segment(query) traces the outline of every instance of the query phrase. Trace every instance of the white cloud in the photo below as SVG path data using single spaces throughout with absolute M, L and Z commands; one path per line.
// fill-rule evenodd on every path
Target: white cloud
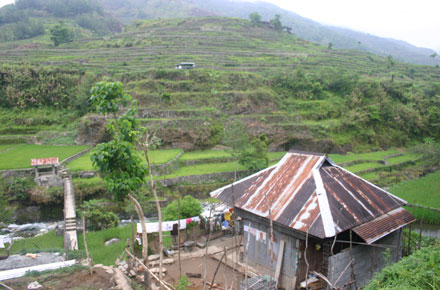
M 0 7 L 2 7 L 8 4 L 14 3 L 14 0 L 0 0 Z

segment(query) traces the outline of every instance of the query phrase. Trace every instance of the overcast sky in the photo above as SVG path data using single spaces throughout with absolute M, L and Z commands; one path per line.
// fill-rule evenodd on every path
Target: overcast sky
M 417 46 L 432 48 L 440 52 L 440 0 L 330 0 L 265 0 L 265 2 L 270 2 L 305 17 L 321 23 L 349 28 L 383 37 L 389 37 L 406 41 Z M 6 4 L 14 2 L 12 0 L 0 0 L 0 7 Z
M 327 0 L 265 0 L 265 2 L 270 2 L 277 5 L 282 8 L 292 11 L 302 16 L 324 24 L 339 26 L 349 28 L 383 37 L 388 37 L 403 40 L 417 46 L 432 48 L 440 52 L 440 0 Z

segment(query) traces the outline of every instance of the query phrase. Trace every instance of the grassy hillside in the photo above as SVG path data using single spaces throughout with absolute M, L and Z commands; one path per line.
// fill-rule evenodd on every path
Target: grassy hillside
M 363 33 L 341 28 L 322 25 L 316 22 L 301 16 L 293 12 L 282 9 L 273 4 L 254 1 L 220 0 L 176 0 L 171 2 L 156 0 L 102 0 L 107 10 L 112 11 L 125 25 L 140 19 L 156 19 L 184 17 L 216 16 L 237 17 L 248 19 L 251 13 L 258 12 L 264 21 L 269 21 L 278 13 L 281 17 L 282 24 L 292 28 L 292 33 L 303 39 L 317 43 L 326 47 L 330 42 L 337 48 L 361 50 L 385 56 L 390 55 L 399 60 L 412 63 L 436 65 L 440 64 L 440 60 L 429 56 L 435 52 L 431 49 L 419 48 L 402 41 L 378 37 Z
M 248 20 L 214 17 L 206 18 L 157 20 L 135 22 L 125 27 L 124 32 L 106 37 L 88 38 L 62 44 L 58 49 L 36 39 L 33 48 L 18 47 L 12 42 L 0 43 L 0 61 L 5 64 L 0 69 L 2 86 L 0 90 L 0 104 L 6 108 L 19 107 L 18 114 L 10 115 L 8 109 L 0 112 L 8 123 L 2 131 L 6 139 L 21 142 L 27 138 L 26 134 L 46 136 L 45 132 L 52 132 L 57 139 L 70 132 L 69 143 L 80 139 L 86 142 L 98 135 L 89 128 L 97 125 L 98 118 L 87 116 L 80 120 L 77 118 L 89 110 L 87 102 L 89 88 L 97 81 L 103 78 L 122 81 L 127 92 L 139 100 L 141 106 L 138 118 L 146 125 L 155 128 L 165 147 L 192 149 L 206 149 L 222 143 L 224 128 L 230 120 L 242 120 L 251 135 L 267 134 L 272 150 L 285 150 L 292 147 L 314 151 L 337 152 L 355 150 L 364 151 L 395 146 L 407 146 L 427 136 L 438 137 L 439 105 L 436 97 L 440 92 L 440 71 L 434 67 L 404 64 L 360 51 L 328 49 L 300 39 L 293 35 L 266 27 L 254 27 Z M 184 61 L 196 62 L 197 68 L 192 70 L 175 70 L 174 65 Z M 66 110 L 67 119 L 58 117 L 60 110 Z

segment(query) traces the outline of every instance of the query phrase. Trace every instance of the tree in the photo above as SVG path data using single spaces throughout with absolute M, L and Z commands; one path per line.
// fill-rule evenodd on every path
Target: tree
M 97 112 L 107 117 L 109 115 L 114 118 L 108 120 L 107 127 L 112 136 L 112 140 L 110 142 L 98 144 L 91 154 L 91 159 L 94 167 L 98 168 L 101 174 L 107 189 L 113 194 L 114 199 L 121 199 L 127 197 L 134 203 L 142 228 L 142 244 L 143 242 L 142 254 L 144 262 L 147 262 L 148 254 L 148 241 L 146 232 L 145 217 L 141 207 L 137 201 L 130 193 L 140 188 L 144 182 L 147 173 L 147 169 L 135 151 L 134 144 L 138 142 L 140 133 L 139 121 L 134 117 L 137 110 L 137 102 L 132 100 L 131 96 L 124 94 L 121 82 L 107 82 L 103 81 L 96 84 L 91 90 L 92 95 L 90 100 Z M 118 117 L 119 106 L 126 108 L 129 104 L 130 106 L 126 112 Z
M 424 138 L 424 143 L 414 147 L 411 151 L 416 154 L 420 154 L 422 156 L 421 159 L 424 164 L 428 166 L 432 166 L 436 167 L 440 166 L 440 143 L 436 142 L 433 138 Z
M 59 46 L 60 44 L 69 42 L 73 41 L 73 37 L 72 33 L 66 26 L 61 23 L 60 23 L 50 28 L 50 38 L 53 42 L 55 46 Z
M 395 63 L 392 56 L 390 55 L 388 55 L 386 59 L 387 63 L 387 67 L 391 75 L 391 80 L 392 82 L 394 78 L 394 74 L 391 71 L 394 66 Z
M 249 15 L 249 18 L 252 25 L 253 26 L 258 26 L 261 20 L 261 16 L 258 12 L 254 12 Z
M 434 59 L 437 55 L 437 53 L 434 53 L 429 56 Z
M 334 43 L 330 42 L 328 44 L 328 50 L 331 50 L 333 48 L 333 44 Z
M 266 136 L 263 134 L 256 138 L 253 138 L 249 145 L 240 154 L 239 159 L 239 163 L 244 166 L 248 169 L 252 171 L 257 171 L 263 169 L 267 167 L 269 162 L 267 154 L 267 150 L 268 140 Z
M 276 14 L 274 18 L 270 20 L 270 24 L 277 30 L 282 30 L 282 24 L 280 20 L 281 16 L 278 14 Z

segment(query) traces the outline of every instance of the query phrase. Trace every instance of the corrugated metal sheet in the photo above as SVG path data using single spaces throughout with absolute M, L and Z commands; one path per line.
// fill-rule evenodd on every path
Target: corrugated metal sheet
M 273 221 L 302 232 L 307 232 L 311 235 L 321 238 L 331 237 L 338 233 L 365 223 L 379 217 L 404 205 L 405 201 L 389 193 L 336 165 L 323 154 L 289 151 L 277 165 L 259 172 L 235 183 L 219 189 L 211 193 L 212 196 L 239 208 L 265 218 L 269 218 L 269 207 Z
M 392 211 L 370 221 L 359 226 L 354 228 L 353 231 L 357 234 L 369 244 L 373 243 L 378 240 L 392 232 L 414 221 L 415 221 L 414 217 L 410 214 L 404 209 L 400 207 Z

